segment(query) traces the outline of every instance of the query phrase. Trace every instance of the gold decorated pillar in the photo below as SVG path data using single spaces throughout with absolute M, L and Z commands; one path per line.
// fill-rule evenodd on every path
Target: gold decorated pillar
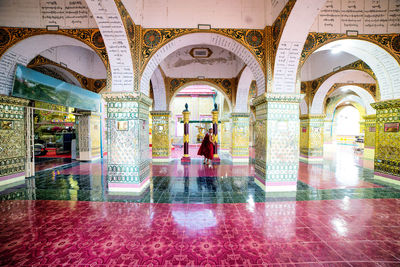
M 370 104 L 371 106 L 376 109 L 376 121 L 375 144 L 374 176 L 374 178 L 385 182 L 400 185 L 400 133 L 399 129 L 400 119 L 400 99 L 396 99 L 394 100 L 389 100 Z
M 220 141 L 220 149 L 229 153 L 229 152 L 231 149 L 232 134 L 231 129 L 231 122 L 227 119 L 223 119 L 225 120 L 221 120 Z
M 26 113 L 29 100 L 21 99 L 4 95 L 0 95 L 0 186 L 17 182 L 23 182 L 26 176 L 25 170 L 30 167 L 28 163 L 33 161 L 33 144 L 29 147 L 29 140 L 26 140 L 26 131 L 28 131 L 25 120 L 29 119 L 32 120 L 29 124 L 33 123 L 32 117 L 26 117 Z
M 190 113 L 188 109 L 188 105 L 186 102 L 185 106 L 185 110 L 182 112 L 183 116 L 184 130 L 183 142 L 183 146 L 184 154 L 180 161 L 183 163 L 188 163 L 191 161 L 189 153 L 189 129 Z
M 217 104 L 214 104 L 214 108 L 212 111 L 212 116 L 213 130 L 213 134 L 214 138 L 213 139 L 214 145 L 214 149 L 213 162 L 217 163 L 221 161 L 220 160 L 218 153 L 218 119 L 219 113 Z
M 299 160 L 299 103 L 301 99 L 301 94 L 279 94 L 265 93 L 252 100 L 256 110 L 255 141 L 255 180 L 256 184 L 266 191 L 297 191 L 297 183 Z
M 232 158 L 232 162 L 249 162 L 249 113 L 231 113 L 232 121 L 232 147 L 231 152 Z
M 324 123 L 325 115 L 316 115 L 308 114 L 310 115 L 300 116 L 300 160 L 307 163 L 322 163 L 323 161 L 324 132 Z
M 375 144 L 376 124 L 376 116 L 377 115 L 373 114 L 371 115 L 367 115 L 363 117 L 364 121 L 364 149 L 363 158 L 367 160 L 374 160 L 375 148 Z
M 78 116 L 77 115 L 78 129 L 78 138 L 77 142 L 78 152 L 77 151 L 78 156 L 77 159 L 81 161 L 90 161 L 98 159 L 101 157 L 101 141 L 100 134 L 101 136 L 100 121 L 101 119 L 100 114 L 92 112 L 85 112 Z
M 171 142 L 170 141 L 169 125 L 170 113 L 169 111 L 151 111 L 152 121 L 152 162 L 166 162 L 170 161 Z

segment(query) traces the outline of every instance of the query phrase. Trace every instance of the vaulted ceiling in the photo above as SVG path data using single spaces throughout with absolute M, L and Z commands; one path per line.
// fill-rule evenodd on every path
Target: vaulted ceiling
M 170 77 L 191 78 L 196 78 L 199 76 L 203 76 L 206 78 L 232 78 L 237 76 L 244 66 L 244 62 L 232 53 L 222 48 L 208 45 L 197 45 L 193 46 L 188 46 L 180 49 L 174 52 L 165 59 L 160 65 L 166 76 Z M 205 57 L 196 57 L 193 52 L 197 49 L 207 50 L 208 55 Z

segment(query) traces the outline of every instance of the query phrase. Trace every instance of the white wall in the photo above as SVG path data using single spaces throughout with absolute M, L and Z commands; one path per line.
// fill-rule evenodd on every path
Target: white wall
M 335 54 L 330 51 L 318 51 L 310 55 L 307 60 L 304 64 L 301 70 L 301 80 L 306 81 L 313 80 L 331 72 L 338 67 L 342 67 L 360 59 L 350 54 L 344 52 L 340 52 Z
M 327 0 L 324 7 L 320 12 L 313 25 L 310 31 L 317 32 L 346 33 L 346 30 L 356 30 L 360 34 L 391 33 L 400 33 L 400 0 Z
M 336 124 L 336 135 L 359 135 L 360 133 L 360 124 L 359 126 L 360 118 L 360 114 L 356 108 L 350 106 L 346 107 L 345 107 L 341 110 L 340 110 L 335 119 L 337 123 Z
M 103 63 L 97 54 L 87 49 L 81 47 L 73 46 L 60 46 L 43 51 L 40 55 L 58 63 L 62 63 L 66 64 L 68 68 L 81 74 L 87 77 L 97 79 L 106 79 L 106 69 Z
M 229 78 L 236 77 L 241 69 L 245 66 L 242 60 L 234 54 L 220 47 L 203 45 L 194 45 L 185 47 L 174 52 L 162 61 L 160 65 L 167 76 L 171 77 L 190 78 L 194 78 L 200 76 L 204 76 L 207 78 Z M 189 54 L 191 49 L 196 48 L 204 48 L 206 47 L 211 49 L 212 55 L 208 58 L 194 58 Z
M 40 28 L 44 28 L 48 25 L 58 25 L 62 28 L 97 28 L 97 25 L 84 0 L 35 0 L 0 0 L 0 26 L 21 27 Z
M 277 2 L 274 9 L 267 12 L 267 7 L 271 7 L 271 0 L 133 0 L 123 0 L 124 5 L 136 23 L 141 25 L 146 28 L 158 28 L 162 27 L 171 28 L 197 28 L 198 24 L 210 24 L 214 28 L 253 28 L 262 29 L 266 26 L 266 22 L 272 19 L 266 17 L 279 13 L 278 9 L 288 0 L 272 0 L 272 2 Z

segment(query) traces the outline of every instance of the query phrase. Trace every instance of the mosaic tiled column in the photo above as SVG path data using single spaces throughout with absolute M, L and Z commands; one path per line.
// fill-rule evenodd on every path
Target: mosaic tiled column
M 152 158 L 153 162 L 166 162 L 170 161 L 170 157 L 171 145 L 170 139 L 169 126 L 170 112 L 166 111 L 151 111 L 152 119 Z
M 232 134 L 231 127 L 231 122 L 227 119 L 223 119 L 225 120 L 221 120 L 220 139 L 221 137 L 220 146 L 220 150 L 225 151 L 229 153 L 231 149 Z
M 213 136 L 214 136 L 213 140 L 214 144 L 214 148 L 213 163 L 218 163 L 220 162 L 220 158 L 218 154 L 218 120 L 219 112 L 216 104 L 215 103 L 215 107 L 212 111 L 212 115 L 213 131 Z
M 308 115 L 300 117 L 300 160 L 307 163 L 321 163 L 323 162 L 324 130 L 324 123 L 325 115 Z
M 266 191 L 295 191 L 297 188 L 297 181 L 299 158 L 299 103 L 301 98 L 300 94 L 291 95 L 281 94 L 265 94 L 259 96 L 252 101 L 256 109 L 256 122 L 255 129 L 256 133 L 255 142 L 255 173 L 256 183 Z
M 231 113 L 232 121 L 232 147 L 231 152 L 232 158 L 232 162 L 249 162 L 249 113 Z
M 375 145 L 376 125 L 376 115 L 374 114 L 372 115 L 367 115 L 363 117 L 365 126 L 364 135 L 364 149 L 363 158 L 368 160 L 372 160 L 374 159 L 375 151 Z
M 141 93 L 131 92 L 121 92 L 103 93 L 104 98 L 107 102 L 107 144 L 108 148 L 107 163 L 107 178 L 109 191 L 120 192 L 141 192 L 146 188 L 149 182 L 150 174 L 149 139 L 149 108 L 152 102 L 151 99 Z
M 183 116 L 184 130 L 183 142 L 183 146 L 184 154 L 180 161 L 183 163 L 190 163 L 191 159 L 190 160 L 189 149 L 189 127 L 190 113 L 186 103 L 185 107 L 187 108 L 182 112 Z
M 93 113 L 89 112 L 86 112 L 77 117 L 78 125 L 78 136 L 79 152 L 79 156 L 78 160 L 83 161 L 89 161 L 101 158 L 101 141 L 100 134 L 101 136 L 100 121 L 100 114 Z
M 399 129 L 400 119 L 400 99 L 393 100 L 389 100 L 370 104 L 372 107 L 376 109 L 376 121 L 375 144 L 374 178 L 382 181 L 395 184 L 400 185 L 400 133 Z
M 26 127 L 25 129 L 25 108 L 30 101 L 22 99 L 6 96 L 0 96 L 0 186 L 25 180 L 26 143 L 25 136 Z

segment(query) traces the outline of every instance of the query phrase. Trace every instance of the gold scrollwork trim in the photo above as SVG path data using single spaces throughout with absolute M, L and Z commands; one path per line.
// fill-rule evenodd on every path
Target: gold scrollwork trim
M 174 39 L 187 34 L 201 32 L 216 33 L 233 39 L 241 44 L 253 54 L 264 71 L 265 51 L 264 30 L 254 29 L 239 29 L 223 28 L 206 30 L 175 28 L 149 28 L 142 30 L 142 37 L 141 69 L 142 73 L 151 57 L 162 47 Z
M 301 56 L 300 60 L 299 69 L 300 69 L 309 56 L 316 50 L 326 44 L 337 40 L 344 39 L 355 39 L 368 41 L 378 45 L 389 53 L 400 63 L 400 53 L 399 40 L 400 36 L 398 33 L 390 34 L 361 34 L 357 36 L 349 36 L 345 34 L 331 33 L 321 33 L 313 32 L 308 34 Z
M 102 97 L 108 102 L 123 102 L 138 101 L 148 106 L 151 106 L 153 100 L 149 98 L 149 97 L 142 93 L 136 92 L 104 92 L 106 93 L 102 93 Z
M 4 27 L 0 27 L 0 36 L 4 41 L 0 43 L 0 57 L 11 47 L 15 44 L 25 39 L 33 36 L 45 34 L 62 35 L 70 37 L 78 40 L 86 44 L 94 50 L 99 56 L 102 60 L 106 68 L 109 64 L 108 54 L 107 53 L 104 42 L 99 29 L 60 29 L 57 31 L 50 31 L 46 29 L 38 28 L 22 28 Z
M 230 101 L 232 102 L 233 92 L 236 92 L 237 84 L 237 78 L 208 78 L 204 79 L 192 78 L 180 78 L 164 77 L 168 99 L 170 100 L 175 93 L 181 88 L 186 85 L 190 83 L 209 83 L 217 86 L 217 88 L 222 90 L 227 96 Z
M 101 91 L 106 85 L 106 79 L 94 79 L 87 77 L 68 68 L 67 68 L 60 64 L 51 60 L 40 55 L 39 55 L 34 58 L 28 63 L 28 67 L 31 68 L 35 69 L 35 67 L 46 65 L 53 65 L 63 69 L 67 71 L 73 75 L 79 82 L 82 87 L 89 90 L 97 93 Z

